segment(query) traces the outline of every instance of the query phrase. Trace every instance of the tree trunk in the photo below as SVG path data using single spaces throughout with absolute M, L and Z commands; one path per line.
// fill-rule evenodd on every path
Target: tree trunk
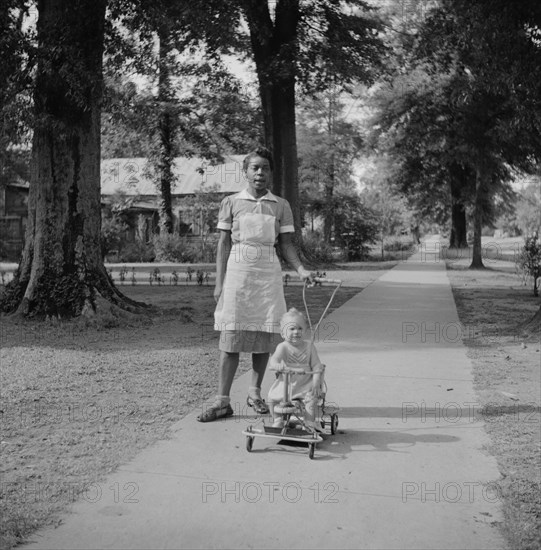
M 482 269 L 485 267 L 482 260 L 482 234 L 483 216 L 484 194 L 486 187 L 486 169 L 484 160 L 480 159 L 477 164 L 474 207 L 473 218 L 473 241 L 472 262 L 469 269 Z
M 327 131 L 329 139 L 330 149 L 332 152 L 330 158 L 330 162 L 327 173 L 328 177 L 324 185 L 325 193 L 323 238 L 326 244 L 331 244 L 331 238 L 332 228 L 334 221 L 334 202 L 333 197 L 335 185 L 335 155 L 333 151 L 335 150 L 335 141 L 334 137 L 336 104 L 334 90 L 329 95 L 329 101 L 327 123 Z
M 297 39 L 297 28 L 299 16 L 299 0 L 278 0 L 275 9 L 275 19 L 274 24 L 270 14 L 267 3 L 256 0 L 244 0 L 244 12 L 249 26 L 252 47 L 258 80 L 264 120 L 264 131 L 266 146 L 272 151 L 274 163 L 273 182 L 273 192 L 287 199 L 292 209 L 293 213 L 297 242 L 301 243 L 301 221 L 299 201 L 295 106 L 295 86 Z
M 41 0 L 39 4 L 38 35 L 40 54 L 34 95 L 36 121 L 34 130 L 28 218 L 24 251 L 16 276 L 8 288 L 1 307 L 6 311 L 15 311 L 23 315 L 50 315 L 65 317 L 96 313 L 99 296 L 125 309 L 137 309 L 138 304 L 123 296 L 113 285 L 104 267 L 100 244 L 101 215 L 100 200 L 100 120 L 102 89 L 102 57 L 106 0 Z
M 300 242 L 302 223 L 300 213 L 298 175 L 298 165 L 296 135 L 295 102 L 295 90 L 294 77 L 288 81 L 273 85 L 273 139 L 271 151 L 279 151 L 278 155 L 274 153 L 273 158 L 279 160 L 276 164 L 273 176 L 273 190 L 288 201 L 292 209 L 297 242 Z
M 468 248 L 467 237 L 467 232 L 466 213 L 464 204 L 460 203 L 452 203 L 451 222 L 450 248 Z
M 466 179 L 466 172 L 461 166 L 453 166 L 450 170 L 451 211 L 451 221 L 450 248 L 465 248 L 468 246 L 467 239 L 467 234 L 466 211 L 464 202 L 463 191 L 467 184 Z
M 335 180 L 335 176 L 334 155 L 331 159 L 331 164 L 329 167 L 328 179 L 325 183 L 324 189 L 325 193 L 324 194 L 325 197 L 324 212 L 323 239 L 325 243 L 330 244 L 331 242 L 331 236 L 334 219 L 334 200 L 333 196 Z
M 159 203 L 160 233 L 173 234 L 172 187 L 174 178 L 173 171 L 174 156 L 173 145 L 174 135 L 173 120 L 171 111 L 172 99 L 169 66 L 169 58 L 171 50 L 169 32 L 167 22 L 160 27 L 159 34 L 159 51 L 158 68 L 159 72 L 158 85 L 158 100 L 159 104 L 158 127 L 158 141 L 159 145 L 158 158 L 159 191 L 160 195 Z

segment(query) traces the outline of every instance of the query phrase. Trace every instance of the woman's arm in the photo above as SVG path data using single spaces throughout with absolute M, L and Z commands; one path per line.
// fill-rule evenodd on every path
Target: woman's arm
M 216 268 L 216 283 L 214 293 L 214 297 L 217 303 L 222 292 L 223 283 L 225 276 L 228 259 L 231 251 L 232 244 L 231 235 L 231 231 L 221 230 L 217 247 Z
M 307 279 L 314 276 L 314 275 L 305 269 L 302 265 L 292 240 L 293 233 L 281 233 L 278 238 L 278 244 L 282 254 L 290 266 L 292 268 L 297 272 L 302 279 Z

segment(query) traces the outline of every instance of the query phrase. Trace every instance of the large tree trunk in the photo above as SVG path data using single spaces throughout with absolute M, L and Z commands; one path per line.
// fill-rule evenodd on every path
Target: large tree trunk
M 295 98 L 295 91 L 294 76 L 288 81 L 273 85 L 273 139 L 271 148 L 274 157 L 278 162 L 273 175 L 273 190 L 288 201 L 292 209 L 296 235 L 299 243 L 300 241 L 302 222 L 301 224 L 299 197 L 297 148 L 296 139 Z M 279 150 L 279 155 L 273 152 Z
M 467 233 L 466 212 L 464 204 L 460 202 L 452 203 L 451 218 L 450 248 L 465 248 L 468 246 L 467 239 Z
M 469 269 L 482 269 L 485 267 L 482 260 L 482 235 L 483 217 L 484 195 L 486 187 L 486 183 L 487 173 L 484 159 L 480 159 L 477 164 L 476 173 L 475 198 L 474 202 L 473 223 L 473 241 L 472 262 Z
M 102 90 L 102 57 L 106 0 L 39 0 L 38 38 L 41 55 L 38 62 L 35 92 L 35 107 L 36 121 L 34 130 L 28 218 L 25 245 L 17 274 L 7 290 L 2 309 L 26 315 L 76 316 L 82 313 L 94 314 L 100 296 L 125 309 L 137 309 L 138 304 L 124 297 L 112 284 L 103 264 L 100 243 L 101 216 L 100 203 L 100 118 Z
M 467 234 L 466 211 L 464 201 L 463 192 L 467 184 L 466 178 L 467 176 L 466 172 L 462 167 L 455 165 L 450 168 L 451 213 L 451 225 L 450 242 L 449 246 L 452 248 L 465 248 L 468 246 L 467 239 Z
M 264 131 L 266 146 L 272 151 L 274 161 L 273 192 L 287 199 L 292 208 L 297 239 L 299 243 L 301 236 L 301 222 L 298 183 L 298 166 L 296 136 L 295 101 L 295 86 L 297 39 L 297 27 L 300 15 L 298 0 L 278 0 L 275 7 L 275 19 L 274 24 L 270 14 L 267 3 L 256 0 L 245 0 L 244 9 L 249 28 L 258 78 L 264 121 Z

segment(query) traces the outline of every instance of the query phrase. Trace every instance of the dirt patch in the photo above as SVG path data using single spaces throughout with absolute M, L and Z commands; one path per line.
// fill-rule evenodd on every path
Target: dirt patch
M 1 334 L 2 424 L 0 439 L 2 453 L 0 507 L 1 548 L 10 548 L 23 541 L 37 528 L 55 523 L 71 503 L 80 498 L 94 498 L 105 476 L 149 445 L 169 436 L 170 426 L 189 412 L 201 406 L 215 394 L 218 334 L 213 329 L 214 298 L 212 285 L 193 285 L 131 286 L 127 284 L 120 287 L 129 297 L 158 306 L 160 313 L 147 322 L 133 327 L 115 327 L 102 330 L 78 327 L 75 323 L 50 323 L 33 321 L 17 324 L 4 316 L 1 320 Z M 347 277 L 354 285 L 341 288 L 329 312 L 338 307 L 380 276 L 386 269 L 347 272 Z M 312 319 L 317 322 L 333 290 L 332 285 L 308 289 L 308 302 Z M 302 285 L 294 281 L 285 288 L 287 306 L 302 309 Z M 250 368 L 247 358 L 241 356 L 239 375 Z
M 482 417 L 491 440 L 488 450 L 497 459 L 502 478 L 499 483 L 505 519 L 502 529 L 510 548 L 521 550 L 540 548 L 541 488 L 541 357 L 539 335 L 524 337 L 519 327 L 531 318 L 539 308 L 540 300 L 533 297 L 531 286 L 524 286 L 522 277 L 516 273 L 512 259 L 500 256 L 487 262 L 488 270 L 468 270 L 468 258 L 446 262 L 461 323 L 464 328 L 464 342 L 473 365 L 475 389 L 479 395 Z

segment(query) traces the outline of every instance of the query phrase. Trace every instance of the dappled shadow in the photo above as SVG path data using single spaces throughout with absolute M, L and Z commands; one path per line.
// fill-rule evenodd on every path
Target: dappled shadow
M 329 436 L 317 447 L 322 451 L 329 453 L 330 458 L 339 459 L 345 459 L 350 454 L 355 452 L 368 453 L 377 452 L 400 453 L 410 453 L 409 449 L 418 445 L 453 443 L 460 441 L 459 437 L 435 433 L 413 434 L 406 431 L 394 431 L 346 430 L 339 430 L 335 436 Z

